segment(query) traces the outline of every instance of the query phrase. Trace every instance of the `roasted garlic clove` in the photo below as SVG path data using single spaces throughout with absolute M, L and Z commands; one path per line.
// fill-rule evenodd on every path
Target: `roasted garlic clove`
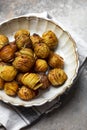
M 13 66 L 2 63 L 0 63 L 0 76 L 3 80 L 8 81 L 12 81 L 15 77 L 17 73 L 17 71 Z
M 42 42 L 42 38 L 37 34 L 35 33 L 31 36 L 30 37 L 30 38 L 32 42 L 33 47 L 35 47 L 35 45 Z
M 65 70 L 56 68 L 51 70 L 50 70 L 48 74 L 48 78 L 49 80 L 53 86 L 58 86 L 63 84 L 67 79 L 67 74 L 63 71 Z
M 42 59 L 37 59 L 35 63 L 34 70 L 37 72 L 46 72 L 48 68 L 48 65 L 46 61 Z
M 30 89 L 25 86 L 23 86 L 19 89 L 18 94 L 19 98 L 21 98 L 23 100 L 27 101 L 33 99 L 36 95 L 35 91 L 34 91 Z
M 30 88 L 34 90 L 36 90 L 42 86 L 44 84 L 40 83 L 40 78 L 38 74 L 32 73 L 27 73 L 23 75 L 22 79 L 22 83 Z
M 53 52 L 50 52 L 50 54 L 48 58 L 48 65 L 49 63 L 50 67 L 55 68 L 63 68 L 64 66 L 64 59 L 59 55 Z
M 26 55 L 22 55 L 17 57 L 16 57 L 12 64 L 13 64 L 14 67 L 22 72 L 28 72 L 33 66 L 35 62 L 35 61 L 34 57 L 30 57 Z
M 16 39 L 20 37 L 22 35 L 30 36 L 30 32 L 28 30 L 22 29 L 20 30 L 19 30 L 15 33 L 14 38 Z
M 50 52 L 49 48 L 46 44 L 42 43 L 38 43 L 40 44 L 36 44 L 35 48 L 34 46 L 34 51 L 37 57 L 42 58 L 47 58 Z
M 58 39 L 55 34 L 55 33 L 50 30 L 48 31 L 43 33 L 42 38 L 43 38 L 43 42 L 51 49 L 55 49 L 58 44 Z
M 6 82 L 4 86 L 4 90 L 7 95 L 11 96 L 15 96 L 17 93 L 19 87 L 16 81 L 11 81 L 13 82 Z
M 0 59 L 1 57 L 2 61 L 6 62 L 9 62 L 14 58 L 16 49 L 15 46 L 13 48 L 13 43 L 11 46 L 10 44 L 5 46 L 0 50 Z
M 4 89 L 4 81 L 0 76 L 0 90 Z
M 38 74 L 40 77 L 40 81 L 43 85 L 39 88 L 44 89 L 45 89 L 50 87 L 50 83 L 46 74 Z
M 9 43 L 8 37 L 7 37 L 4 35 L 0 35 L 0 50 L 2 48 Z

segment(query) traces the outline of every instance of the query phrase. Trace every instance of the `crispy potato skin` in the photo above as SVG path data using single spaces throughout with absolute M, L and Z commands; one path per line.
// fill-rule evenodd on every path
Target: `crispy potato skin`
M 14 67 L 21 72 L 27 72 L 31 69 L 34 64 L 35 60 L 34 57 L 30 57 L 26 55 L 22 55 L 17 57 L 16 57 L 12 64 L 13 64 Z
M 38 44 L 42 42 L 42 38 L 37 34 L 34 33 L 31 37 L 30 35 L 30 40 L 31 38 L 33 49 L 37 43 Z
M 3 80 L 8 81 L 12 81 L 15 77 L 17 75 L 17 71 L 13 66 L 2 63 L 1 65 L 0 63 L 0 76 Z
M 14 37 L 16 42 L 17 47 L 20 49 L 23 47 L 31 47 L 32 43 L 31 45 L 30 32 L 24 29 L 23 29 L 21 30 L 20 30 L 16 32 Z
M 0 35 L 0 49 L 1 49 L 6 45 L 10 42 L 9 41 L 8 37 L 4 35 Z
M 8 62 L 9 62 L 14 58 L 15 54 L 15 50 L 9 45 L 7 45 L 3 47 L 0 52 L 0 58 L 3 60 L 1 61 Z
M 42 73 L 38 74 L 40 77 L 40 81 L 43 85 L 39 88 L 43 89 L 46 89 L 50 87 L 50 83 L 46 74 Z
M 0 90 L 4 89 L 4 81 L 0 76 Z
M 26 86 L 27 86 L 31 89 L 36 90 L 42 86 L 42 83 L 40 83 L 40 76 L 39 78 L 38 74 L 34 73 L 25 73 L 22 78 L 22 83 Z
M 56 48 L 58 44 L 58 39 L 55 34 L 55 33 L 50 30 L 48 31 L 43 33 L 42 38 L 43 38 L 43 42 L 51 49 L 52 49 L 52 50 Z
M 36 55 L 38 58 L 43 58 L 41 59 L 47 58 L 50 52 L 50 49 L 49 48 L 46 44 L 42 43 L 38 43 L 40 44 L 36 44 L 35 48 L 34 46 L 34 51 Z
M 60 69 L 56 68 L 51 70 L 50 70 L 48 74 L 48 78 L 52 85 L 57 87 L 58 86 L 62 85 L 67 79 L 68 78 L 66 74 L 63 69 Z
M 17 91 L 19 87 L 16 81 L 11 81 L 13 82 L 6 82 L 4 86 L 4 90 L 7 95 L 11 96 L 15 96 L 17 93 Z
M 63 68 L 64 66 L 64 59 L 59 55 L 51 51 L 49 56 L 48 59 L 48 63 L 50 67 L 55 68 Z
M 42 59 L 37 59 L 35 63 L 34 70 L 37 72 L 46 72 L 48 68 L 48 65 L 46 61 Z
M 30 89 L 25 86 L 23 86 L 19 89 L 18 94 L 19 98 L 21 98 L 23 100 L 27 101 L 33 99 L 36 95 L 35 91 L 34 91 Z

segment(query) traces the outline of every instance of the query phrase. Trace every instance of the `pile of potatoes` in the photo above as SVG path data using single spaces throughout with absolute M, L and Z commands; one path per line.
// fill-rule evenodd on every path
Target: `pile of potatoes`
M 49 30 L 49 31 L 43 33 L 41 37 L 37 34 L 30 35 L 30 33 L 28 30 L 22 29 L 23 30 L 18 30 L 14 35 L 14 39 L 16 39 L 12 42 L 9 42 L 9 41 L 8 37 L 4 35 L 0 35 L 0 90 L 4 90 L 7 95 L 12 96 L 17 96 L 21 99 L 26 101 L 30 100 L 34 98 L 38 95 L 40 89 L 44 89 L 43 90 L 48 88 L 52 85 L 54 87 L 58 87 L 62 85 L 67 79 L 68 78 L 66 73 L 65 73 L 63 69 L 64 67 L 64 59 L 59 55 L 55 53 L 55 50 L 59 43 L 58 44 L 58 39 L 56 35 L 53 31 Z

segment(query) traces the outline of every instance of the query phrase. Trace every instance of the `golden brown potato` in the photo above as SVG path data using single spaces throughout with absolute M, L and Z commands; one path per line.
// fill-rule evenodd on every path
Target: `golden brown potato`
M 55 68 L 63 68 L 64 66 L 64 59 L 59 55 L 53 52 L 50 52 L 50 54 L 48 60 L 48 65 L 49 63 L 50 67 Z
M 17 91 L 19 87 L 16 81 L 12 81 L 10 82 L 6 82 L 4 86 L 4 90 L 7 95 L 11 96 L 15 96 L 17 93 Z
M 35 63 L 34 70 L 37 72 L 46 72 L 48 68 L 48 65 L 46 61 L 42 59 L 37 59 Z
M 19 52 L 24 55 L 26 55 L 30 57 L 34 57 L 34 53 L 32 49 L 28 48 L 22 48 Z
M 38 74 L 32 73 L 27 73 L 23 75 L 22 79 L 22 83 L 30 88 L 34 90 L 36 90 L 42 86 L 44 84 L 40 83 L 40 78 Z
M 43 33 L 42 38 L 43 38 L 43 42 L 51 49 L 55 49 L 57 47 L 58 43 L 58 39 L 55 34 L 55 33 L 50 30 L 48 31 Z
M 2 48 L 9 43 L 9 41 L 8 37 L 7 37 L 4 35 L 0 35 L 0 50 Z
M 36 44 L 35 48 L 34 46 L 34 51 L 37 57 L 40 58 L 47 58 L 50 52 L 49 48 L 46 44 L 42 43 L 38 43 L 40 44 Z
M 16 43 L 18 48 L 21 49 L 23 47 L 31 47 L 32 43 L 31 44 L 30 33 L 28 30 L 23 29 L 18 31 L 17 31 L 14 36 L 15 38 Z
M 30 57 L 26 55 L 23 55 L 16 57 L 12 64 L 13 64 L 14 67 L 22 72 L 28 72 L 33 66 L 35 61 L 34 57 Z
M 19 73 L 18 75 L 17 73 L 16 80 L 20 86 L 21 84 L 22 86 L 22 81 L 21 81 L 24 74 L 23 73 Z
M 19 98 L 21 98 L 23 100 L 27 101 L 33 99 L 36 95 L 35 91 L 34 91 L 30 89 L 25 86 L 23 86 L 19 89 L 18 94 Z
M 2 63 L 0 63 L 0 76 L 3 80 L 8 81 L 12 81 L 15 77 L 17 73 L 17 71 L 13 66 Z
M 0 90 L 4 89 L 4 81 L 0 76 Z
M 20 30 L 19 30 L 15 33 L 14 38 L 16 39 L 20 37 L 22 35 L 30 36 L 30 32 L 28 30 L 22 29 Z
M 0 54 L 0 58 L 3 60 L 1 61 L 8 62 L 12 61 L 15 55 L 15 53 L 16 49 L 12 46 L 14 45 L 9 45 L 11 44 L 5 46 L 1 49 Z
M 17 49 L 16 41 L 11 41 L 13 42 L 9 42 L 9 43 L 11 47 L 14 51 L 15 52 L 16 52 L 18 48 Z
M 38 74 L 40 77 L 40 81 L 43 85 L 39 88 L 44 89 L 45 89 L 49 87 L 50 87 L 50 83 L 46 74 Z
M 35 45 L 41 42 L 42 42 L 42 38 L 37 34 L 34 33 L 30 38 L 31 38 L 32 44 L 34 48 L 35 46 Z
M 29 36 L 25 35 L 21 35 L 17 40 L 16 38 L 16 44 L 19 49 L 21 49 L 23 47 L 31 47 L 31 40 Z
M 50 70 L 48 74 L 48 78 L 49 80 L 53 86 L 57 86 L 61 85 L 67 80 L 67 76 L 63 69 L 60 69 L 57 68 Z

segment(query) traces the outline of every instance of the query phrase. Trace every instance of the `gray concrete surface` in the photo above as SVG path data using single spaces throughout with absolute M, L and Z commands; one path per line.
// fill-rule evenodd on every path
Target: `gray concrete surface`
M 28 13 L 35 12 L 40 12 L 47 11 L 66 27 L 69 32 L 71 33 L 70 30 L 71 30 L 77 34 L 77 38 L 78 37 L 85 41 L 85 44 L 87 44 L 87 0 L 23 0 L 0 0 L 0 22 L 10 18 Z M 75 92 L 70 100 L 62 109 L 54 111 L 50 114 L 46 116 L 33 126 L 29 128 L 25 128 L 24 130 L 87 130 L 87 67 L 83 72 L 79 78 L 77 85 L 77 88 Z M 82 54 L 84 52 L 80 52 L 82 56 Z

